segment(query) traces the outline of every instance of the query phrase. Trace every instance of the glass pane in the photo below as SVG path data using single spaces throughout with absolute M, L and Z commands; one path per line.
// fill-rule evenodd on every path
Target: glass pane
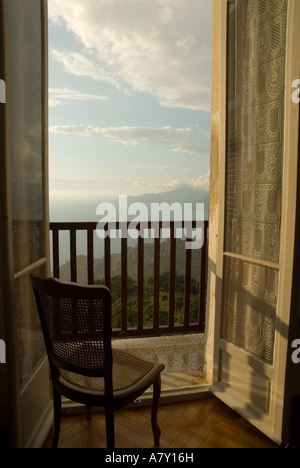
M 8 4 L 10 59 L 10 127 L 11 149 L 12 205 L 14 256 L 15 271 L 19 272 L 44 256 L 43 213 L 43 190 L 42 183 L 43 179 L 42 148 L 42 78 L 41 15 L 40 0 L 27 0 L 23 2 L 16 0 L 9 0 Z
M 23 271 L 45 256 L 44 216 L 43 211 L 44 202 L 43 197 L 43 105 L 42 46 L 42 23 L 41 4 L 40 0 L 11 0 L 7 3 L 8 25 L 8 36 L 10 80 L 9 99 L 9 114 L 11 177 L 13 242 L 13 256 L 15 273 L 22 273 L 16 277 L 14 294 L 18 340 L 18 348 L 21 374 L 20 379 L 22 387 L 28 382 L 35 368 L 45 356 L 45 350 L 38 316 L 28 273 Z M 45 274 L 45 266 L 32 273 Z
M 279 261 L 281 211 L 283 143 L 284 137 L 284 104 L 287 4 L 287 0 L 265 1 L 258 0 L 240 1 L 230 2 L 228 18 L 228 66 L 227 111 L 226 210 L 225 251 L 234 253 L 256 259 L 269 261 L 275 263 Z
M 25 275 L 15 280 L 15 290 L 14 294 L 17 328 L 18 348 L 21 376 L 20 375 L 21 385 L 24 386 L 30 378 L 34 370 L 44 357 L 46 353 L 44 342 L 34 296 L 29 275 Z M 45 277 L 45 266 L 44 265 L 31 273 L 36 276 Z

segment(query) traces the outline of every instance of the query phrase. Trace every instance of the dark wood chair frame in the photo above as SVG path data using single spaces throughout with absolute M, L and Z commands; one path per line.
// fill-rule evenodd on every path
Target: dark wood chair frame
M 88 418 L 91 416 L 91 407 L 105 407 L 107 449 L 115 448 L 114 412 L 130 404 L 145 392 L 153 384 L 153 395 L 151 421 L 154 440 L 154 445 L 158 447 L 161 433 L 157 420 L 158 409 L 161 391 L 161 373 L 164 369 L 164 364 L 154 363 L 152 369 L 143 376 L 129 388 L 114 390 L 113 383 L 113 360 L 111 314 L 111 292 L 104 286 L 84 286 L 72 283 L 66 283 L 53 278 L 44 279 L 31 277 L 32 284 L 40 319 L 48 357 L 50 368 L 53 391 L 54 413 L 53 440 L 52 447 L 57 449 L 61 422 L 61 397 L 64 396 L 73 401 L 86 405 Z M 98 337 L 104 349 L 104 356 L 103 365 L 96 367 L 83 365 L 80 361 L 61 357 L 55 350 L 55 343 L 49 329 L 47 318 L 47 310 L 41 299 L 42 295 L 59 300 L 65 298 L 69 298 L 73 301 L 79 300 L 84 301 L 101 301 L 103 305 L 103 330 Z M 72 385 L 61 378 L 61 370 L 88 377 L 94 377 L 104 379 L 104 392 L 91 391 Z M 132 355 L 122 351 L 129 360 Z M 151 362 L 140 358 L 142 364 Z M 60 314 L 60 309 L 55 312 Z M 64 336 L 64 340 L 70 339 Z

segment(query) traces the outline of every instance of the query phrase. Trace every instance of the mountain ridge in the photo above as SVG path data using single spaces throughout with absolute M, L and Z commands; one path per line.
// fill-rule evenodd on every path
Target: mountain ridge
M 202 190 L 186 187 L 181 187 L 170 191 L 154 193 L 145 193 L 141 195 L 135 196 L 127 196 L 127 207 L 131 204 L 138 203 L 142 203 L 146 205 L 149 210 L 150 205 L 154 203 L 160 203 L 158 204 L 167 203 L 171 205 L 175 203 L 178 203 L 182 205 L 186 203 L 190 203 L 194 204 L 193 209 L 195 212 L 196 203 L 204 203 L 204 214 L 205 220 L 208 220 L 209 206 L 209 191 L 202 189 Z M 119 200 L 114 200 L 113 203 L 117 207 L 119 203 Z
M 154 268 L 154 255 L 152 243 L 144 244 L 144 279 L 146 280 L 153 276 Z M 132 247 L 128 247 L 127 255 L 128 277 L 136 281 L 137 279 L 138 245 Z M 168 272 L 170 268 L 170 239 L 161 243 L 160 254 L 160 275 Z M 176 271 L 177 275 L 185 275 L 185 241 L 177 240 L 176 261 Z M 77 281 L 82 284 L 86 284 L 87 280 L 87 255 L 77 255 Z M 111 277 L 121 276 L 121 253 L 116 253 L 111 255 Z M 200 274 L 200 250 L 196 250 L 192 252 L 192 278 L 197 279 Z M 104 256 L 100 259 L 94 258 L 94 276 L 97 281 L 104 278 Z M 60 278 L 65 281 L 70 281 L 70 261 L 68 261 L 60 267 Z
M 168 191 L 154 193 L 145 193 L 141 195 L 133 196 L 128 196 L 128 200 L 135 202 L 136 201 L 144 201 L 145 203 L 152 202 L 187 202 L 201 202 L 205 203 L 209 198 L 209 191 L 204 189 L 198 189 L 187 187 L 182 187 Z

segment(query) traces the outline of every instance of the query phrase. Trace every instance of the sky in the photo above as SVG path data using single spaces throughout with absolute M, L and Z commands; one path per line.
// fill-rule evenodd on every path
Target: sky
M 209 189 L 209 179 L 212 22 L 212 0 L 48 0 L 49 8 L 49 125 L 50 201 L 70 200 L 77 196 L 82 200 L 93 198 L 100 202 L 114 200 L 120 195 L 136 196 L 146 193 L 155 193 L 185 187 Z

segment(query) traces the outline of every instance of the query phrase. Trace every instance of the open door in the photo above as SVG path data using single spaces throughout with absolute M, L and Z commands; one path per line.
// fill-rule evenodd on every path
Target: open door
M 1 316 L 4 323 L 7 346 L 7 396 L 9 407 L 9 444 L 13 447 L 39 447 L 44 441 L 52 425 L 52 407 L 50 389 L 48 364 L 42 334 L 29 277 L 31 273 L 43 276 L 48 274 L 49 245 L 48 236 L 49 229 L 48 210 L 48 181 L 47 136 L 48 132 L 47 111 L 48 88 L 47 77 L 47 0 L 0 0 L 2 78 L 6 84 L 6 101 L 1 110 L 1 198 L 0 202 L 1 220 L 0 266 Z
M 220 36 L 218 52 L 220 65 L 220 138 L 219 221 L 216 269 L 216 316 L 213 383 L 211 390 L 218 397 L 241 414 L 268 436 L 278 443 L 282 443 L 282 430 L 284 422 L 284 402 L 286 363 L 290 352 L 288 348 L 294 248 L 297 184 L 299 104 L 292 100 L 292 84 L 299 76 L 300 65 L 299 52 L 300 1 L 296 0 L 215 0 L 215 11 L 220 17 Z

